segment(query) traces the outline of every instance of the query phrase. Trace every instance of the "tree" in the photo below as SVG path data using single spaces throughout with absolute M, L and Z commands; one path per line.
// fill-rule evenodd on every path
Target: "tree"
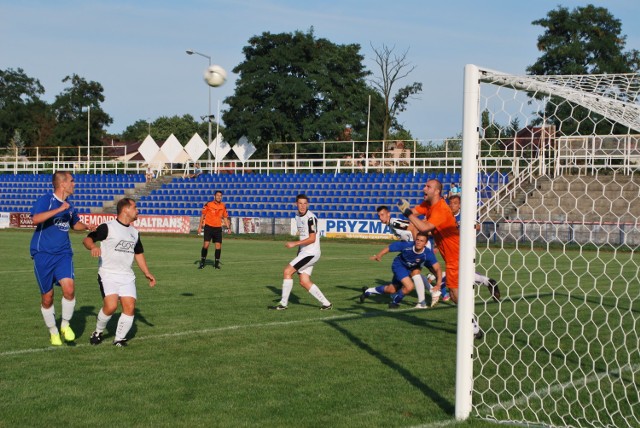
M 157 118 L 154 122 L 149 122 L 145 120 L 139 120 L 125 129 L 122 134 L 122 139 L 126 141 L 141 141 L 145 139 L 147 135 L 151 135 L 156 141 L 165 141 L 172 133 L 184 146 L 197 132 L 206 144 L 208 136 L 208 122 L 198 122 L 189 114 L 184 115 L 168 117 L 164 116 Z M 216 128 L 214 122 L 213 127 L 214 134 Z M 211 137 L 215 139 L 215 134 Z
M 17 70 L 9 69 L 0 71 L 0 147 L 7 147 L 14 136 L 19 135 L 24 146 L 36 146 L 40 139 L 42 128 L 47 122 L 47 105 L 39 97 L 45 92 L 43 87 L 39 81 L 26 75 L 23 69 L 19 68 Z
M 325 39 L 315 37 L 312 29 L 305 33 L 301 32 L 274 34 L 267 32 L 249 39 L 249 44 L 242 49 L 246 59 L 232 70 L 240 76 L 234 94 L 224 101 L 231 107 L 223 113 L 223 119 L 227 127 L 225 138 L 230 142 L 244 135 L 257 146 L 259 154 L 265 154 L 268 142 L 278 141 L 305 141 L 336 140 L 348 126 L 352 129 L 353 138 L 362 137 L 366 131 L 367 99 L 369 92 L 365 79 L 368 74 L 362 63 L 363 57 L 357 44 L 337 45 Z
M 408 76 L 416 68 L 407 61 L 408 49 L 399 55 L 394 54 L 395 47 L 390 48 L 385 45 L 378 49 L 372 45 L 375 55 L 375 61 L 379 68 L 380 76 L 373 79 L 372 84 L 380 94 L 384 100 L 384 117 L 382 127 L 382 140 L 388 140 L 391 130 L 395 130 L 397 135 L 403 135 L 404 129 L 398 120 L 398 115 L 402 112 L 406 110 L 409 99 L 422 91 L 422 83 L 416 82 L 401 88 L 394 93 L 394 86 L 402 79 Z
M 533 25 L 539 25 L 546 29 L 538 39 L 537 47 L 543 54 L 535 63 L 527 68 L 528 74 L 536 75 L 625 73 L 634 72 L 640 70 L 640 53 L 635 49 L 625 53 L 626 36 L 621 35 L 621 22 L 610 14 L 606 8 L 588 5 L 584 7 L 577 7 L 571 11 L 559 5 L 557 9 L 548 12 L 547 17 L 532 22 Z
M 527 67 L 527 73 L 535 75 L 558 75 L 620 73 L 632 73 L 640 70 L 640 52 L 634 49 L 625 53 L 626 36 L 621 35 L 621 22 L 610 14 L 606 8 L 589 5 L 583 7 L 577 7 L 571 11 L 561 6 L 549 12 L 545 18 L 531 22 L 546 29 L 538 39 L 538 48 L 543 54 L 535 63 Z M 539 113 L 541 119 L 536 123 L 541 124 L 543 116 L 548 123 L 561 124 L 563 135 L 578 134 L 590 134 L 625 133 L 629 131 L 625 128 L 602 120 L 601 116 L 568 102 L 561 103 L 553 102 L 547 104 L 547 111 Z
M 61 94 L 57 95 L 52 107 L 56 120 L 56 125 L 51 138 L 53 145 L 65 147 L 72 146 L 87 146 L 87 125 L 90 130 L 90 143 L 92 147 L 102 145 L 102 138 L 105 133 L 105 128 L 113 122 L 112 118 L 99 106 L 105 99 L 103 94 L 104 88 L 100 83 L 86 80 L 78 75 L 66 76 L 61 82 L 65 83 L 70 82 L 71 86 L 64 89 Z

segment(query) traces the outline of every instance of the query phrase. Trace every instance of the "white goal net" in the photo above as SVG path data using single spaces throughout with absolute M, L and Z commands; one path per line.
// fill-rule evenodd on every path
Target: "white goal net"
M 475 342 L 469 353 L 458 338 L 458 386 L 455 415 L 465 417 L 465 394 L 470 396 L 469 413 L 487 420 L 547 426 L 597 427 L 640 426 L 640 223 L 640 74 L 560 76 L 514 76 L 468 65 L 465 70 L 465 124 L 462 180 L 461 285 L 472 269 L 498 280 L 502 297 L 495 303 L 485 288 L 476 288 L 470 302 L 486 337 Z M 461 363 L 466 355 L 473 355 L 471 392 L 464 390 L 465 368 Z M 474 246 L 469 257 L 464 256 L 465 241 Z M 479 233 L 473 227 L 476 219 L 482 225 Z M 460 312 L 466 308 L 461 294 Z

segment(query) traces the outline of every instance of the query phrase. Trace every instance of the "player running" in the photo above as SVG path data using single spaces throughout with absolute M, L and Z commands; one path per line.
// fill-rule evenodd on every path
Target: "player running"
M 299 277 L 299 284 L 321 303 L 320 310 L 331 310 L 333 307 L 330 301 L 326 299 L 322 292 L 312 280 L 311 276 L 314 266 L 319 259 L 321 254 L 320 245 L 320 236 L 318 232 L 318 219 L 312 212 L 308 210 L 309 202 L 308 197 L 304 194 L 300 194 L 296 196 L 297 213 L 295 217 L 296 224 L 299 237 L 299 241 L 291 241 L 284 244 L 288 248 L 298 247 L 298 255 L 285 267 L 283 275 L 282 294 L 279 304 L 275 306 L 269 306 L 268 309 L 275 310 L 286 310 L 288 305 L 289 298 L 293 287 L 293 274 L 297 272 Z

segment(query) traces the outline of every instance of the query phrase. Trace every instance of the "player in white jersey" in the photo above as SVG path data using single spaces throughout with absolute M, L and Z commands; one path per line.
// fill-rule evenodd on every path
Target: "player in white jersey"
M 293 287 L 293 274 L 297 272 L 299 277 L 299 284 L 321 303 L 320 310 L 331 310 L 333 307 L 331 303 L 311 279 L 311 275 L 315 264 L 319 259 L 321 254 L 320 245 L 320 236 L 318 232 L 318 219 L 312 212 L 308 210 L 309 202 L 308 197 L 303 194 L 296 195 L 296 203 L 298 211 L 295 218 L 299 240 L 288 242 L 284 245 L 288 248 L 298 247 L 298 255 L 285 267 L 283 275 L 282 295 L 279 304 L 275 306 L 269 306 L 268 309 L 277 310 L 283 310 L 287 309 L 290 294 Z
M 127 342 L 126 336 L 133 324 L 137 296 L 135 282 L 135 276 L 132 266 L 134 259 L 153 288 L 156 283 L 156 279 L 149 271 L 144 255 L 144 251 L 138 232 L 131 224 L 137 219 L 138 213 L 135 201 L 129 198 L 122 198 L 117 205 L 117 218 L 101 225 L 84 239 L 83 244 L 90 251 L 93 257 L 99 257 L 98 281 L 103 299 L 103 306 L 98 314 L 96 328 L 90 339 L 91 345 L 99 345 L 103 340 L 103 333 L 109 320 L 117 309 L 119 300 L 122 307 L 122 313 L 119 319 L 113 344 L 120 347 L 126 346 Z M 100 246 L 96 246 L 96 242 L 101 242 Z
M 378 217 L 381 222 L 389 227 L 389 231 L 397 238 L 402 241 L 414 241 L 415 234 L 417 233 L 416 228 L 408 222 L 410 221 L 393 218 L 387 206 L 382 205 L 376 208 Z

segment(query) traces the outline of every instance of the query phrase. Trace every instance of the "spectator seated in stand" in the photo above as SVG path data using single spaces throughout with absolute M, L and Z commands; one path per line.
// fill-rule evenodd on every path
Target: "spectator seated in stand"
M 187 177 L 193 179 L 197 178 L 198 177 L 202 174 L 202 171 L 198 163 L 195 163 L 194 165 L 193 172 L 192 174 L 188 174 Z
M 153 170 L 150 165 L 147 167 L 146 174 L 146 181 L 149 182 L 154 180 L 155 178 L 155 174 Z

